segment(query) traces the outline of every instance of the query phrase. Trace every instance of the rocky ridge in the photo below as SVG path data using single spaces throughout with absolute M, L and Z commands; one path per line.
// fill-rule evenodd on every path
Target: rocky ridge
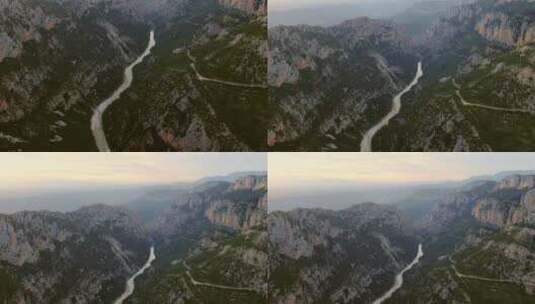
M 295 210 L 290 212 L 275 212 L 269 215 L 268 224 L 270 243 L 270 278 L 273 303 L 349 303 L 373 300 L 375 296 L 390 285 L 396 272 L 402 268 L 412 259 L 417 245 L 416 239 L 411 236 L 409 225 L 395 209 L 370 203 L 358 205 L 349 209 L 337 212 L 328 210 L 310 209 Z
M 124 209 L 104 206 L 91 206 L 71 213 L 37 212 L 22 212 L 11 215 L 0 215 L 0 271 L 14 274 L 12 280 L 4 283 L 15 286 L 10 298 L 11 303 L 63 303 L 70 298 L 76 298 L 79 303 L 87 303 L 111 298 L 121 292 L 125 279 L 136 271 L 145 260 L 149 243 L 146 231 L 133 214 Z M 80 268 L 87 271 L 80 273 Z
M 402 30 L 389 21 L 380 21 L 367 18 L 357 18 L 329 28 L 306 26 L 280 26 L 269 29 L 270 51 L 268 59 L 268 80 L 270 87 L 270 98 L 277 107 L 268 135 L 268 144 L 276 150 L 297 149 L 327 150 L 348 149 L 353 145 L 359 145 L 354 135 L 355 130 L 364 129 L 371 124 L 369 117 L 380 111 L 386 111 L 383 106 L 403 84 L 413 77 L 417 59 L 408 53 L 410 39 Z M 319 142 L 320 146 L 307 146 Z

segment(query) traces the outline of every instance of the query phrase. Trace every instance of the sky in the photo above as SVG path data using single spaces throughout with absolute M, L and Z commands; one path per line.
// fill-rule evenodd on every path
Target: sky
M 368 189 L 418 185 L 454 181 L 461 181 L 474 176 L 485 175 L 492 175 L 502 171 L 519 170 L 535 170 L 535 153 L 290 153 L 271 153 L 268 158 L 269 186 L 270 203 L 283 201 L 288 197 L 294 198 L 311 193 L 318 193 L 331 190 L 340 192 L 352 190 L 356 191 Z
M 373 2 L 377 2 L 377 0 L 290 0 L 268 0 L 268 7 L 270 11 L 276 11 L 296 9 L 318 6 L 328 5 L 347 4 L 356 4 Z M 380 2 L 397 1 L 401 1 L 399 0 L 384 0 Z
M 268 3 L 269 16 L 268 25 L 270 28 L 278 25 L 294 25 L 303 24 L 325 26 L 331 26 L 339 23 L 343 21 L 360 17 L 380 18 L 388 18 L 398 14 L 406 10 L 410 5 L 419 0 L 294 0 L 290 1 L 286 0 L 270 0 Z
M 207 176 L 224 175 L 240 171 L 266 171 L 266 155 L 262 153 L 0 153 L 0 197 L 5 197 L 11 195 L 18 195 L 39 190 L 114 185 L 141 185 L 164 184 L 180 182 L 191 182 Z

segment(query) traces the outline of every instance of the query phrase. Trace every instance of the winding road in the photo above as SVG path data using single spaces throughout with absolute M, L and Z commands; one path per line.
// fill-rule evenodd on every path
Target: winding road
M 192 56 L 190 51 L 188 49 L 187 55 L 192 62 L 190 65 L 193 70 L 195 73 L 197 78 L 201 81 L 207 82 L 211 82 L 225 85 L 238 87 L 253 88 L 259 88 L 266 89 L 267 87 L 266 85 L 252 84 L 247 84 L 228 81 L 210 78 L 205 77 L 200 74 L 197 69 L 195 63 L 196 63 L 196 59 Z
M 449 260 L 454 271 L 456 276 L 460 277 L 458 278 L 463 278 L 477 280 L 490 282 L 507 283 L 522 285 L 526 285 L 535 286 L 535 282 L 521 282 L 512 280 L 504 279 L 495 279 L 478 276 L 465 274 L 459 272 L 455 265 L 451 256 L 448 256 Z
M 373 138 L 379 130 L 388 125 L 389 121 L 393 118 L 398 115 L 401 109 L 401 100 L 402 96 L 409 92 L 414 86 L 418 84 L 419 79 L 423 76 L 422 63 L 418 62 L 417 72 L 415 77 L 411 83 L 401 92 L 393 98 L 391 111 L 387 115 L 381 119 L 381 121 L 374 126 L 365 133 L 361 142 L 361 152 L 372 152 L 372 144 Z
M 185 261 L 184 260 L 184 265 L 187 270 L 186 273 L 189 278 L 194 285 L 197 286 L 211 287 L 214 288 L 230 290 L 245 291 L 256 292 L 256 290 L 252 288 L 242 287 L 237 287 L 222 285 L 203 282 L 200 282 L 194 279 L 190 272 L 191 268 L 187 265 Z
M 414 267 L 419 261 L 422 256 L 423 258 L 423 253 L 422 244 L 419 244 L 417 254 L 413 261 L 402 270 L 395 278 L 395 282 L 393 286 L 384 294 L 379 298 L 372 303 L 375 304 L 380 304 L 391 297 L 396 291 L 402 287 L 403 283 L 403 277 L 404 273 L 408 271 Z
M 98 106 L 94 111 L 91 121 L 91 128 L 97 147 L 100 152 L 111 152 L 106 137 L 103 127 L 102 117 L 107 108 L 115 101 L 120 98 L 122 94 L 130 87 L 133 81 L 133 71 L 134 67 L 141 63 L 151 52 L 152 48 L 156 45 L 154 34 L 151 30 L 148 45 L 144 52 L 131 64 L 125 69 L 123 83 L 106 99 L 101 103 Z
M 457 96 L 460 100 L 463 106 L 467 106 L 476 107 L 489 110 L 498 111 L 513 112 L 528 113 L 533 114 L 533 111 L 522 109 L 507 108 L 491 106 L 481 104 L 471 103 L 465 100 L 460 91 L 460 85 L 457 83 L 455 79 L 452 79 L 453 84 L 456 89 L 456 94 Z
M 152 247 L 151 245 L 149 257 L 147 261 L 143 267 L 130 278 L 128 279 L 126 284 L 126 288 L 122 295 L 116 300 L 115 299 L 114 304 L 122 304 L 124 300 L 125 300 L 130 296 L 132 295 L 135 289 L 135 279 L 139 276 L 143 274 L 148 268 L 150 268 L 152 263 L 156 258 L 153 245 Z

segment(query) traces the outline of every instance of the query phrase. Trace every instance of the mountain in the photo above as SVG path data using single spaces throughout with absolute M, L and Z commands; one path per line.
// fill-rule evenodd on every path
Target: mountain
M 140 222 L 126 210 L 114 207 L 108 207 L 100 205 L 81 209 L 72 213 L 36 212 L 22 212 L 7 216 L 0 216 L 0 276 L 2 280 L 0 299 L 3 303 L 62 303 L 73 299 L 79 303 L 93 303 L 112 300 L 114 296 L 121 292 L 126 278 L 140 267 L 148 254 L 149 239 Z
M 504 172 L 495 175 L 502 176 L 498 181 L 473 179 L 469 182 L 443 188 L 425 189 L 403 198 L 403 204 L 389 206 L 366 203 L 342 210 L 312 209 L 298 209 L 287 212 L 271 212 L 268 217 L 270 272 L 270 294 L 272 303 L 371 303 L 387 294 L 384 303 L 529 303 L 534 295 L 535 251 L 534 243 L 535 231 L 535 176 L 529 173 L 508 175 Z M 394 277 L 403 274 L 399 287 L 390 294 L 386 292 L 394 285 Z M 422 245 L 423 256 L 415 259 L 418 244 Z
M 221 297 L 225 297 L 227 303 L 266 303 L 267 252 L 266 248 L 267 232 L 265 225 L 267 210 L 267 176 L 247 176 L 233 183 L 222 182 L 219 186 L 202 192 L 191 193 L 179 199 L 151 225 L 159 234 L 158 238 L 161 242 L 161 260 L 155 265 L 154 274 L 145 280 L 139 292 L 134 295 L 131 303 L 160 303 L 167 301 L 182 303 L 220 303 Z
M 459 193 L 437 206 L 422 228 L 425 236 L 423 243 L 427 255 L 421 268 L 408 279 L 407 286 L 394 296 L 392 303 L 419 303 L 440 302 L 449 303 L 453 302 L 464 303 L 528 303 L 533 296 L 533 272 L 535 268 L 533 261 L 535 250 L 533 246 L 534 226 L 533 191 L 535 191 L 535 175 L 511 175 L 497 182 L 488 182 L 483 186 Z
M 170 299 L 176 302 L 199 303 L 217 303 L 221 297 L 229 298 L 229 303 L 264 303 L 267 263 L 265 218 L 267 213 L 267 177 L 260 175 L 249 175 L 232 182 L 220 182 L 213 186 L 175 195 L 172 202 L 151 218 L 140 217 L 136 212 L 125 208 L 100 205 L 85 207 L 71 213 L 62 213 L 45 211 L 16 213 L 12 215 L 0 215 L 0 303 L 108 303 L 118 298 L 125 287 L 125 282 L 139 270 L 149 255 L 149 247 L 153 246 L 156 258 L 143 274 L 135 280 L 135 292 L 127 299 L 128 303 L 161 303 Z M 227 287 L 209 287 L 210 283 Z
M 453 7 L 472 3 L 476 0 L 432 0 L 430 1 L 417 1 L 404 11 L 392 17 L 392 20 L 398 24 L 406 26 L 411 34 L 415 37 L 423 38 L 427 29 L 443 14 Z
M 22 0 L 15 3 L 3 0 L 0 5 L 0 70 L 3 76 L 0 86 L 0 149 L 11 151 L 95 151 L 95 122 L 91 121 L 95 108 L 123 84 L 124 69 L 141 55 L 147 46 L 150 31 L 154 30 L 156 45 L 133 71 L 133 83 L 102 113 L 103 136 L 112 150 L 163 151 L 261 150 L 265 143 L 265 133 L 249 132 L 264 123 L 263 115 L 267 105 L 267 94 L 264 86 L 267 67 L 265 57 L 267 51 L 265 1 L 182 0 L 130 1 L 118 0 L 76 1 L 52 0 L 42 1 Z
M 22 0 L 17 2 L 9 1 L 0 2 L 1 45 L 0 54 L 0 70 L 3 76 L 0 85 L 0 124 L 2 129 L 0 144 L 3 150 L 29 149 L 34 150 L 53 150 L 53 146 L 61 145 L 63 150 L 94 150 L 88 123 L 92 106 L 100 99 L 104 98 L 120 82 L 121 70 L 140 53 L 149 27 L 139 22 L 128 7 L 119 7 L 115 5 L 118 1 L 45 1 L 39 2 Z M 83 119 L 85 112 L 88 118 Z
M 355 303 L 370 302 L 389 287 L 393 282 L 394 275 L 413 259 L 417 250 L 417 240 L 408 221 L 394 208 L 369 203 L 365 203 L 340 211 L 317 209 L 300 209 L 288 212 L 276 212 L 269 214 L 268 227 L 270 243 L 270 294 L 272 303 Z
M 222 176 L 208 176 L 192 182 L 179 182 L 166 184 L 126 185 L 102 184 L 76 184 L 71 187 L 63 185 L 57 185 L 57 190 L 48 188 L 39 190 L 33 189 L 30 193 L 8 195 L 4 194 L 0 199 L 0 213 L 10 214 L 20 211 L 36 211 L 43 210 L 65 212 L 71 212 L 86 206 L 104 203 L 111 206 L 121 206 L 133 211 L 144 220 L 158 214 L 161 210 L 170 206 L 181 193 L 193 191 L 198 192 L 216 185 L 220 182 L 228 182 L 233 183 L 240 179 L 251 175 L 256 176 L 266 175 L 266 172 L 248 171 L 250 172 L 236 172 Z
M 398 0 L 394 1 L 359 1 L 359 3 L 353 3 L 349 2 L 345 3 L 327 3 L 305 6 L 301 8 L 271 10 L 269 13 L 269 27 L 284 25 L 290 26 L 304 24 L 319 26 L 332 26 L 346 20 L 358 17 L 387 18 L 399 14 L 410 5 L 412 1 L 405 1 Z
M 532 88 L 528 81 L 531 69 L 533 18 L 535 3 L 528 1 L 479 1 L 472 4 L 452 8 L 441 16 L 428 30 L 427 37 L 422 44 L 425 77 L 421 86 L 416 90 L 412 101 L 406 103 L 400 114 L 379 134 L 375 144 L 378 150 L 447 151 L 530 151 L 533 138 L 533 131 L 528 122 L 533 114 L 531 103 Z
M 153 52 L 153 61 L 147 68 L 139 72 L 129 91 L 110 107 L 107 120 L 117 123 L 108 125 L 106 132 L 111 139 L 113 150 L 123 151 L 127 150 L 160 151 L 176 150 L 183 151 L 231 151 L 264 150 L 267 109 L 267 92 L 265 88 L 267 65 L 266 16 L 261 14 L 245 14 L 239 10 L 225 8 L 210 1 L 191 1 L 180 15 L 157 28 L 156 40 L 158 41 Z
M 360 151 L 363 134 L 371 134 L 372 148 L 377 151 L 532 151 L 534 135 L 530 122 L 534 113 L 532 96 L 534 25 L 535 2 L 524 0 L 501 1 L 495 0 L 471 1 L 417 2 L 406 12 L 387 20 L 359 18 L 331 27 L 293 26 L 269 28 L 269 35 L 272 46 L 269 64 L 270 96 L 277 107 L 267 137 L 272 150 L 335 151 Z M 423 76 L 412 86 L 407 86 L 416 74 L 418 61 L 422 63 Z M 393 107 L 394 98 L 401 92 L 405 92 L 399 99 L 400 106 Z
M 277 106 L 268 134 L 268 144 L 275 150 L 356 150 L 360 143 L 360 130 L 367 128 L 378 115 L 384 111 L 392 95 L 413 78 L 418 57 L 410 53 L 411 41 L 404 31 L 391 22 L 362 18 L 356 18 L 331 27 L 295 26 L 280 26 L 268 29 L 271 48 L 269 62 L 269 71 L 270 97 Z
M 142 195 L 139 195 L 123 204 L 123 206 L 135 212 L 145 220 L 149 221 L 161 214 L 161 212 L 168 208 L 180 197 L 194 193 L 202 192 L 212 188 L 216 188 L 222 185 L 224 186 L 230 183 L 240 183 L 240 181 L 245 180 L 250 176 L 267 176 L 266 172 L 252 172 L 237 172 L 223 176 L 211 176 L 202 178 L 192 183 L 179 183 L 146 189 Z
M 267 12 L 267 0 L 219 0 L 219 3 L 225 6 L 234 8 L 239 9 L 251 14 L 256 14 L 265 15 Z

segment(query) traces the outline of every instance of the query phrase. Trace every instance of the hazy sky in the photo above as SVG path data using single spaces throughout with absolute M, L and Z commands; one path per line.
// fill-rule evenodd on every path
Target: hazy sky
M 518 170 L 535 170 L 535 153 L 290 153 L 276 153 L 269 155 L 268 163 L 270 196 L 277 197 L 292 189 L 315 190 L 322 188 L 331 188 L 365 187 L 385 184 L 390 185 L 429 183 L 448 181 L 458 181 L 478 175 L 494 174 L 501 171 Z
M 111 185 L 153 184 L 195 181 L 203 177 L 217 175 L 225 175 L 239 171 L 266 171 L 266 155 L 262 153 L 0 153 L 0 189 L 3 197 L 8 193 L 16 193 L 39 189 L 113 184 Z
M 377 0 L 268 0 L 268 6 L 269 10 L 285 10 L 294 9 L 324 5 L 347 4 L 355 4 L 362 3 L 377 2 Z M 380 2 L 397 1 L 402 1 L 400 0 L 383 0 Z

